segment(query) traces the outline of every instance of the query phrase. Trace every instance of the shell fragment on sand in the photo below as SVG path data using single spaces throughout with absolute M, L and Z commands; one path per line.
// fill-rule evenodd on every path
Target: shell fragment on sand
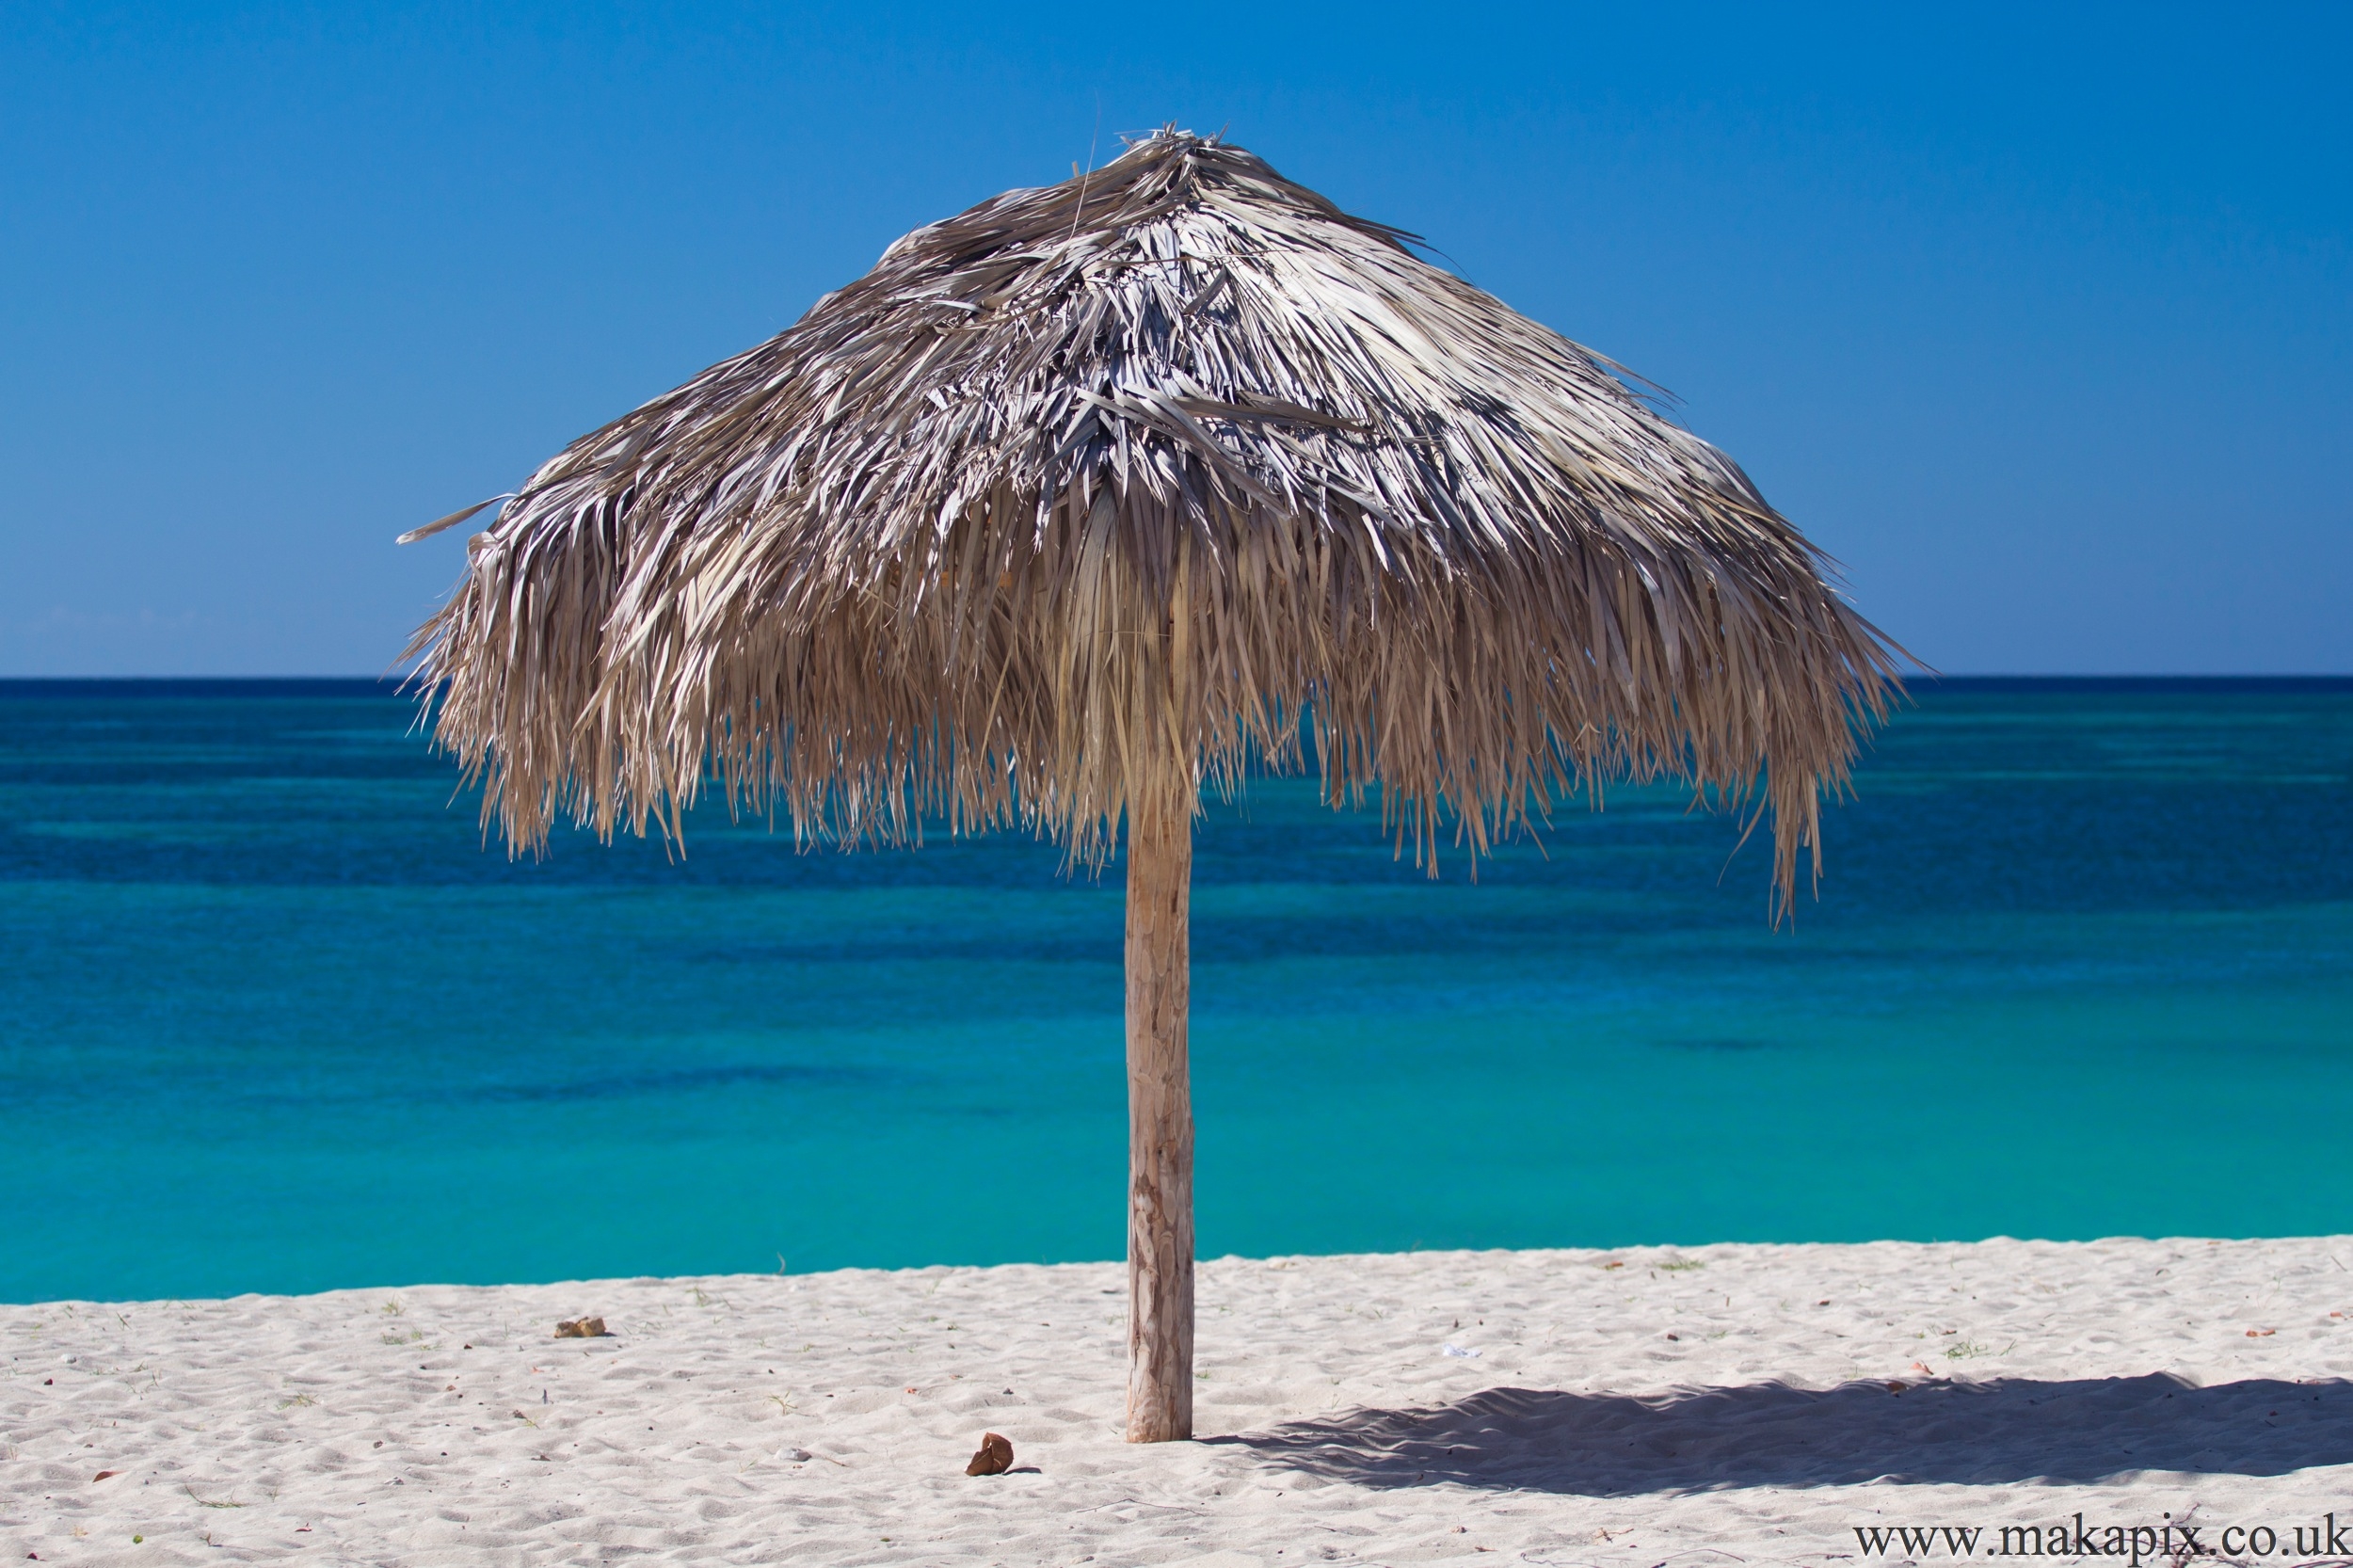
M 1010 1469 L 1014 1461 L 1014 1449 L 1009 1440 L 998 1432 L 986 1432 L 966 1469 L 967 1476 L 982 1476 L 1000 1474 Z

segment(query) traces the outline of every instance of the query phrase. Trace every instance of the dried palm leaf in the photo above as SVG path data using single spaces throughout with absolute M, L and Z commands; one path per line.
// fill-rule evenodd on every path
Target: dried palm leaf
M 1448 806 L 1474 856 L 1581 784 L 1673 774 L 1723 801 L 1761 789 L 1773 812 L 1776 883 L 1786 895 L 1802 848 L 1818 863 L 1818 798 L 1845 779 L 1859 722 L 1884 712 L 1895 652 L 1835 592 L 1826 563 L 1727 457 L 1631 392 L 1612 364 L 1416 256 L 1402 232 L 1347 215 L 1236 146 L 1165 131 L 1080 179 L 1008 194 L 908 235 L 786 331 L 575 442 L 543 466 L 471 544 L 465 580 L 411 647 L 424 679 L 445 683 L 438 737 L 488 784 L 485 805 L 519 848 L 539 845 L 553 821 L 671 827 L 712 777 L 755 812 L 780 805 L 804 836 L 899 842 L 941 814 L 960 832 L 1023 821 L 1098 861 L 1130 796 L 1172 760 L 1189 776 L 1230 783 L 1250 758 L 1294 762 L 1304 716 L 1330 801 L 1349 804 L 1376 783 L 1384 819 L 1426 856 Z

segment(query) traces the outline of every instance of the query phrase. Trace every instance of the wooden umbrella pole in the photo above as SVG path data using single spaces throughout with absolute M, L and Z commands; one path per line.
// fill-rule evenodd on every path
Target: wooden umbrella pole
M 1125 963 L 1127 1043 L 1130 1118 L 1130 1176 L 1128 1249 L 1129 1289 L 1128 1442 L 1180 1441 L 1192 1437 L 1194 1249 L 1193 1201 L 1193 1132 L 1188 1066 L 1189 903 L 1194 785 L 1187 776 L 1179 788 L 1149 789 L 1128 802 Z

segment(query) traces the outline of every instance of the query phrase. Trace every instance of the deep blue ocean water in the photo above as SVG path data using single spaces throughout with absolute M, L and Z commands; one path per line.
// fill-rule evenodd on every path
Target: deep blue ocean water
M 797 853 L 788 839 L 704 810 L 678 860 L 657 844 L 562 837 L 543 862 L 509 862 L 416 731 L 412 703 L 368 682 L 0 682 L 0 1136 L 8 1215 L 0 1299 L 187 1296 L 411 1283 L 1118 1256 L 1123 1243 L 1119 872 L 1069 879 L 1051 847 L 1011 835 L 889 853 Z M 1882 734 L 1829 828 L 1827 875 L 1790 930 L 1768 924 L 1765 855 L 1672 790 L 1620 791 L 1465 878 L 1459 858 L 1435 884 L 1395 857 L 1374 821 L 1325 811 L 1305 780 L 1263 779 L 1202 824 L 1196 863 L 1194 1052 L 1203 1254 L 1762 1240 L 2353 1231 L 2353 681 L 2009 682 L 1929 684 Z

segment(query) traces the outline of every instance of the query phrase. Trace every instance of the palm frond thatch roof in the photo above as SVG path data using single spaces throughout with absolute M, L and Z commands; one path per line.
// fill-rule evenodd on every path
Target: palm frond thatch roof
M 438 736 L 489 784 L 486 808 L 523 847 L 566 815 L 602 829 L 670 822 L 712 773 L 752 809 L 783 808 L 803 832 L 900 840 L 938 811 L 964 829 L 1024 820 L 1090 858 L 1107 848 L 1125 803 L 1169 764 L 1229 779 L 1251 753 L 1293 760 L 1302 715 L 1336 804 L 1375 784 L 1391 824 L 1429 849 L 1447 806 L 1474 852 L 1585 782 L 1677 774 L 1708 792 L 1771 805 L 1782 890 L 1894 679 L 1892 649 L 1832 588 L 1827 564 L 1727 457 L 1631 393 L 1609 363 L 1414 254 L 1402 232 L 1350 216 L 1236 146 L 1166 131 L 1081 178 L 1005 195 L 908 235 L 790 328 L 573 443 L 542 467 L 471 544 L 466 578 L 414 645 L 424 679 L 446 680 Z

